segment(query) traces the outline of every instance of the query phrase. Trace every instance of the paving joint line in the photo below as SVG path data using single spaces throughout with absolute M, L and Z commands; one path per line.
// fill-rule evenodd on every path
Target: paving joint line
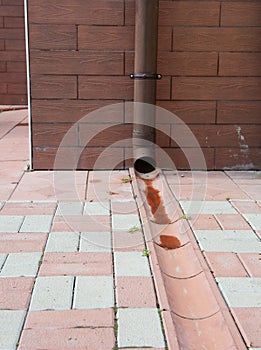
M 118 322 L 117 313 L 118 309 L 117 305 L 116 290 L 117 286 L 116 285 L 114 257 L 114 242 L 113 238 L 112 219 L 112 214 L 113 216 L 112 208 L 111 199 L 109 199 L 109 203 L 110 223 L 111 243 L 111 247 L 112 267 L 113 286 L 114 302 L 114 308 L 113 306 L 114 314 L 114 335 L 115 339 L 114 344 L 114 348 L 111 350 L 118 350 Z
M 237 256 L 241 264 L 248 275 L 249 278 L 250 276 L 250 278 L 254 276 L 251 276 L 251 274 L 247 266 L 244 262 L 245 261 L 241 259 L 240 254 L 236 253 Z
M 5 264 L 8 257 L 10 253 L 7 253 L 5 258 L 1 266 L 0 267 L 0 273 L 4 267 Z
M 22 335 L 27 318 L 30 308 L 31 303 L 32 301 L 32 297 L 34 289 L 39 272 L 42 262 L 44 254 L 44 252 L 47 243 L 47 239 L 45 245 L 45 246 L 44 246 L 41 257 L 38 263 L 37 273 L 36 274 L 34 278 L 34 282 L 31 291 L 30 300 L 28 304 L 27 309 L 25 311 L 24 321 L 23 321 L 22 325 L 18 339 L 16 348 L 18 348 Z
M 243 189 L 240 187 L 238 183 L 234 181 L 234 180 L 228 173 L 228 171 L 226 171 L 224 172 L 227 177 L 235 184 L 240 191 L 244 192 L 249 199 L 252 200 L 251 196 Z
M 23 219 L 18 229 L 18 233 L 20 233 L 20 231 L 25 221 L 26 217 L 26 215 L 23 215 Z
M 25 117 L 18 122 L 16 123 L 18 124 L 16 124 L 3 135 L 0 137 L 0 140 L 4 139 L 7 135 L 8 135 L 22 122 L 26 119 L 29 118 L 27 117 L 29 116 Z M 3 112 L 7 112 L 9 111 L 5 111 Z M 25 109 L 26 111 L 26 108 Z
M 71 303 L 70 310 L 73 310 L 75 295 L 76 278 L 76 277 L 77 276 L 73 276 L 72 291 L 71 299 Z
M 219 214 L 212 214 L 212 218 L 213 217 L 215 221 L 218 225 L 222 231 L 224 230 L 221 224 L 221 223 L 216 216 L 217 215 Z
M 250 228 L 254 233 L 258 239 L 260 241 L 261 241 L 259 235 L 257 233 L 258 229 L 257 231 L 255 228 L 253 228 L 251 224 L 240 211 L 240 209 L 239 211 L 235 205 L 233 205 L 233 200 L 232 202 L 230 201 L 229 201 L 232 206 L 243 219 L 250 227 Z M 256 199 L 254 202 L 255 203 L 257 203 Z
M 25 170 L 23 170 L 21 175 L 18 180 L 14 188 L 11 192 L 7 200 L 5 201 L 9 201 L 12 196 L 16 190 L 18 186 L 22 180 L 25 174 Z

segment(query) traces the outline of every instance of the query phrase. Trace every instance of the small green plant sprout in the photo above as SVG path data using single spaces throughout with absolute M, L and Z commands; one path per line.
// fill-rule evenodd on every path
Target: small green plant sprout
M 231 199 L 228 195 L 226 198 L 227 201 L 230 201 Z
M 124 177 L 121 179 L 122 183 L 131 183 L 133 181 L 132 177 Z
M 142 256 L 147 257 L 151 254 L 151 251 L 147 249 L 143 249 L 142 254 Z
M 180 219 L 190 220 L 192 218 L 188 215 L 185 214 L 181 216 Z
M 136 225 L 132 226 L 131 229 L 130 227 L 128 231 L 129 233 L 140 232 L 141 230 L 141 229 L 139 225 Z

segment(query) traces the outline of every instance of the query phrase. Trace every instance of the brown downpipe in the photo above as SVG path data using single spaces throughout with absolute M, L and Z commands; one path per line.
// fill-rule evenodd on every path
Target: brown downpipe
M 154 146 L 155 140 L 155 121 L 156 87 L 156 80 L 161 77 L 157 72 L 157 47 L 158 25 L 158 14 L 159 0 L 136 0 L 135 33 L 135 61 L 134 74 L 131 74 L 131 78 L 134 79 L 134 123 L 133 138 L 134 160 L 134 169 L 141 174 L 146 174 L 154 171 L 156 166 Z

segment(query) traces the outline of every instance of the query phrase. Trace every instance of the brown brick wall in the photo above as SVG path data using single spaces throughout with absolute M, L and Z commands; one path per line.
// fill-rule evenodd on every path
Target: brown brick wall
M 158 83 L 157 92 L 158 105 L 174 113 L 187 124 L 196 137 L 204 153 L 208 169 L 256 169 L 261 167 L 261 5 L 260 1 L 244 0 L 176 0 L 160 0 L 158 72 L 164 75 Z M 134 54 L 134 22 L 135 0 L 45 0 L 29 0 L 29 9 L 31 89 L 33 132 L 33 168 L 38 169 L 51 169 L 61 140 L 71 126 L 85 115 L 100 107 L 133 100 L 133 82 L 128 75 L 133 72 Z M 131 136 L 131 126 L 125 125 L 109 128 L 111 122 L 124 123 L 132 121 L 124 108 L 121 113 L 104 115 L 103 122 L 108 124 L 108 132 L 97 133 L 97 124 L 81 124 L 74 130 L 68 146 L 68 154 L 73 156 L 83 151 L 78 163 L 79 169 L 91 169 L 100 153 L 107 149 L 103 154 L 107 168 L 116 166 L 122 168 L 131 164 L 131 160 L 124 160 L 132 155 L 128 147 L 105 148 L 112 143 Z M 177 167 L 181 169 L 190 167 L 183 153 L 172 139 L 182 130 L 172 122 L 158 120 L 166 133 L 157 132 L 157 142 L 173 160 Z M 81 138 L 87 131 L 97 135 L 85 149 Z M 11 42 L 0 43 L 11 50 L 20 45 L 16 40 L 22 40 L 14 36 Z M 15 66 L 21 75 L 22 66 L 10 62 L 9 67 Z M 8 84 L 15 84 L 15 77 L 9 75 Z M 183 146 L 188 148 L 193 146 L 188 139 Z M 6 85 L 2 84 L 0 90 L 5 91 Z M 68 162 L 65 156 L 64 169 Z M 10 92 L 16 87 L 10 85 Z M 0 63 L 0 70 L 4 68 Z
M 0 105 L 19 104 L 27 104 L 26 70 L 25 57 L 24 25 L 24 13 L 23 0 L 0 0 Z

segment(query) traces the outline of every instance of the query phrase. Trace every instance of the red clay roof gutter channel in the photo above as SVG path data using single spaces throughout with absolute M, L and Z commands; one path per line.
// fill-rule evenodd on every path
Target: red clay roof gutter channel
M 150 182 L 138 177 L 133 183 L 135 191 L 140 194 L 140 201 L 139 205 L 148 247 L 151 251 L 151 260 L 153 273 L 156 269 L 156 284 L 158 294 L 166 294 L 160 307 L 170 313 L 174 327 L 170 330 L 167 324 L 167 338 L 173 342 L 168 345 L 171 350 L 230 350 L 246 349 L 244 344 L 238 332 L 230 328 L 227 323 L 227 317 L 224 317 L 224 304 L 220 305 L 206 272 L 206 268 L 196 253 L 194 244 L 191 240 L 191 232 L 187 220 L 182 219 L 182 213 L 177 201 L 172 195 L 163 175 L 159 170 L 156 178 Z M 159 214 L 151 202 L 147 199 L 152 187 L 155 191 L 157 200 L 161 199 L 159 206 Z M 157 222 L 162 211 L 164 207 L 165 213 L 170 220 L 164 224 Z M 180 243 L 176 248 L 168 248 L 166 243 L 173 243 L 173 240 Z M 157 283 L 160 271 L 160 279 L 164 284 L 164 288 Z M 161 236 L 170 238 L 162 242 Z M 131 169 L 133 178 L 135 178 L 135 172 Z

